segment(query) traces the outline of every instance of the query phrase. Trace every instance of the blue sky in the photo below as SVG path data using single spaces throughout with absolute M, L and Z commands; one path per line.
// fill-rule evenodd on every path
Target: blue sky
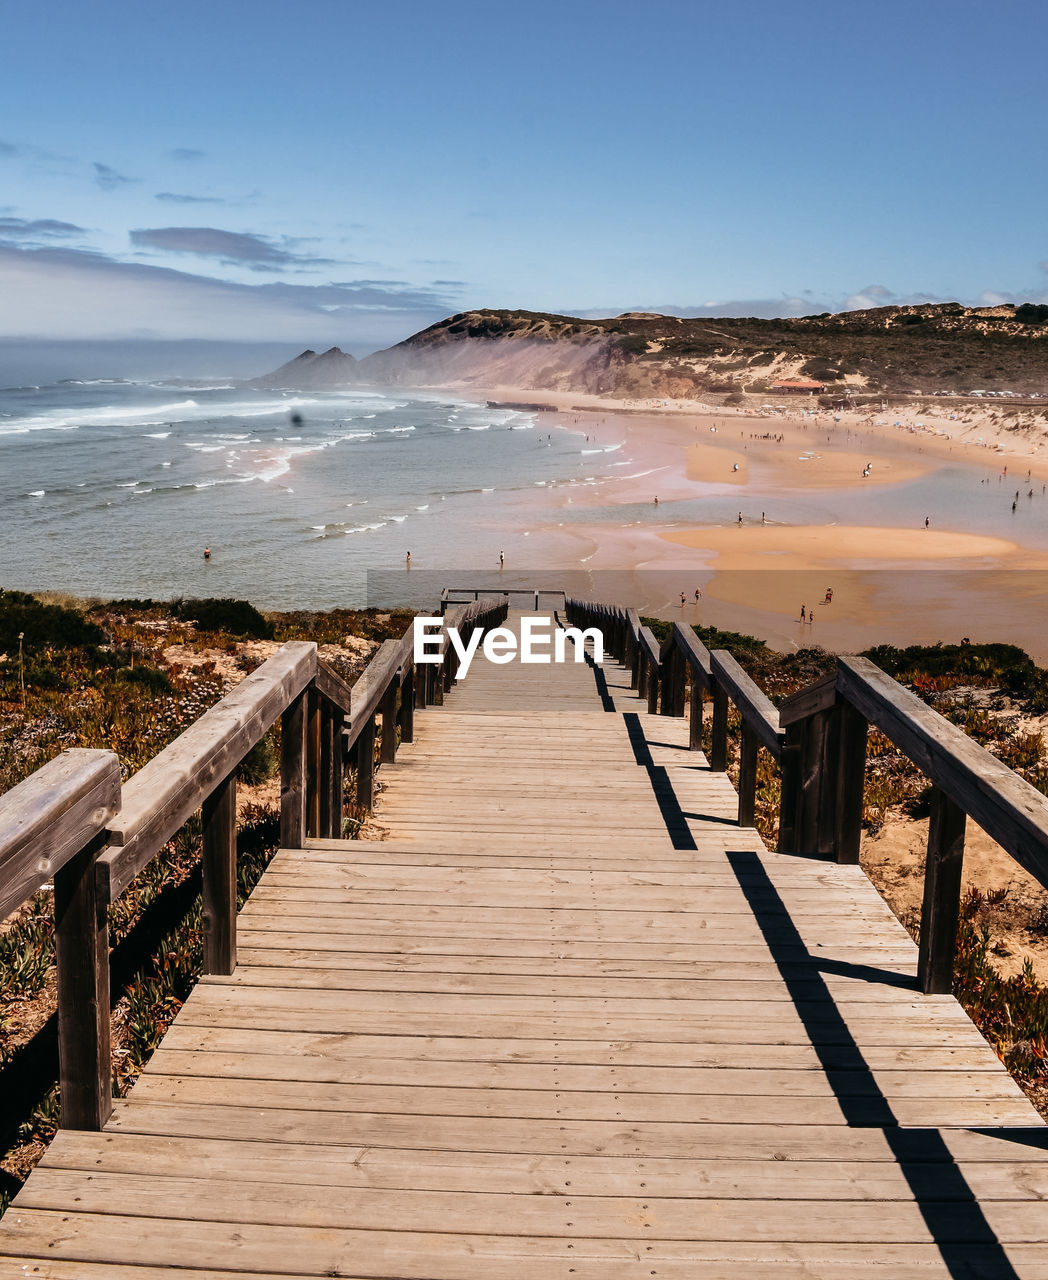
M 628 308 L 675 309 L 685 314 L 796 314 L 905 300 L 1048 300 L 1048 113 L 1043 88 L 1048 9 L 1029 1 L 916 0 L 857 3 L 673 0 L 663 3 L 405 3 L 384 7 L 332 0 L 167 5 L 62 2 L 45 7 L 7 6 L 0 97 L 0 338 L 69 339 L 201 338 L 367 348 L 389 344 L 451 312 L 480 305 L 609 315 Z

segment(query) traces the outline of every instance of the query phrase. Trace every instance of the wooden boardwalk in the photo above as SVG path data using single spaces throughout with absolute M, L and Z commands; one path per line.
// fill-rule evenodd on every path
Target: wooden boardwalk
M 236 974 L 199 983 L 136 1086 L 101 1134 L 61 1132 L 0 1225 L 0 1276 L 141 1280 L 344 1276 L 393 1280 L 679 1280 L 823 1277 L 1048 1277 L 1048 1131 L 952 997 L 920 995 L 914 984 L 916 949 L 859 868 L 767 853 L 755 831 L 737 827 L 735 791 L 688 746 L 684 721 L 646 714 L 620 666 L 495 667 L 479 659 L 444 705 L 418 714 L 414 740 L 383 773 L 378 819 L 391 832 L 388 841 L 314 841 L 276 856 L 241 915 Z

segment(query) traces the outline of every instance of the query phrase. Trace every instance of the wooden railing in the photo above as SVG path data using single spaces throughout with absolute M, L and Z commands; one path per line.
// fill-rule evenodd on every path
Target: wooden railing
M 307 839 L 342 835 L 346 760 L 355 761 L 355 801 L 369 810 L 374 798 L 376 764 L 394 762 L 399 741 L 412 741 L 415 709 L 441 703 L 458 670 L 446 629 L 455 625 L 465 640 L 477 626 L 490 626 L 506 618 L 505 600 L 481 600 L 449 611 L 435 640 L 440 662 L 415 668 L 412 632 L 383 644 L 352 688 L 321 659 L 313 642 L 287 643 L 122 786 L 118 758 L 109 751 L 69 750 L 0 798 L 0 920 L 18 908 L 49 882 L 54 881 L 60 1090 L 63 1127 L 99 1130 L 112 1111 L 108 908 L 196 812 L 202 812 L 203 973 L 230 974 L 236 965 L 236 768 L 255 744 L 281 720 L 280 842 L 283 847 L 301 847 Z M 381 740 L 376 761 L 377 717 L 381 717 Z
M 550 589 L 538 587 L 512 588 L 499 585 L 446 587 L 442 590 L 440 600 L 442 615 L 456 605 L 484 600 L 503 599 L 507 605 L 512 601 L 523 607 L 530 605 L 537 611 L 540 607 L 540 602 L 553 609 L 563 606 L 566 598 L 563 589 Z
M 752 825 L 755 813 L 758 749 L 766 747 L 777 761 L 781 757 L 783 740 L 776 711 L 766 696 L 726 650 L 709 651 L 691 629 L 675 622 L 666 640 L 660 646 L 650 629 L 642 624 L 635 610 L 568 598 L 565 608 L 568 619 L 576 626 L 601 628 L 606 649 L 631 669 L 631 684 L 646 701 L 649 713 L 684 716 L 687 703 L 690 720 L 689 744 L 692 750 L 700 749 L 704 694 L 712 698 L 711 748 L 709 762 L 712 770 L 723 773 L 727 768 L 729 702 L 735 705 L 742 719 L 738 817 L 741 825 Z
M 781 767 L 778 851 L 829 857 L 843 863 L 859 863 L 867 744 L 869 726 L 881 730 L 933 784 L 920 933 L 918 977 L 925 993 L 950 992 L 958 926 L 966 817 L 970 817 L 1040 883 L 1048 886 L 1048 798 L 869 660 L 840 656 L 832 674 L 785 700 L 778 710 L 726 650 L 707 651 L 691 630 L 676 622 L 661 648 L 633 610 L 569 598 L 565 611 L 573 625 L 601 627 L 607 651 L 632 669 L 632 685 L 647 701 L 648 712 L 684 715 L 686 683 L 690 685 L 690 747 L 696 750 L 701 739 L 703 693 L 712 697 L 710 768 L 721 772 L 727 767 L 728 707 L 733 703 L 741 719 L 739 771 L 739 823 L 748 826 L 754 822 L 758 750 L 765 747 Z

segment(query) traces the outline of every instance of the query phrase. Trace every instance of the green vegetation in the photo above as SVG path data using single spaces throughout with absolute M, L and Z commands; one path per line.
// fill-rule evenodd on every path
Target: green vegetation
M 234 599 L 205 598 L 180 600 L 173 605 L 175 615 L 183 620 L 195 622 L 200 630 L 228 633 L 235 637 L 258 639 L 272 639 L 274 635 L 272 623 L 261 613 L 246 601 Z
M 17 652 L 20 638 L 26 650 L 46 645 L 67 646 L 84 646 L 101 644 L 105 638 L 100 628 L 87 620 L 80 611 L 53 604 L 46 604 L 28 593 L 0 590 L 0 651 Z

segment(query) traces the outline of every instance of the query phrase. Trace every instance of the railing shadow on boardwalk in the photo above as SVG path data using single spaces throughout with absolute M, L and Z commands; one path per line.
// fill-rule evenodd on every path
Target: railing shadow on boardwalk
M 1004 1280 L 1019 1278 L 938 1129 L 901 1129 L 820 973 L 826 967 L 822 958 L 811 956 L 803 977 L 798 976 L 796 954 L 808 950 L 756 852 L 728 850 L 726 855 L 819 1060 L 822 1069 L 849 1127 L 882 1129 L 888 1145 L 915 1198 L 917 1206 L 951 1276 L 961 1280 L 982 1277 Z M 848 1065 L 842 1065 L 841 1050 Z

